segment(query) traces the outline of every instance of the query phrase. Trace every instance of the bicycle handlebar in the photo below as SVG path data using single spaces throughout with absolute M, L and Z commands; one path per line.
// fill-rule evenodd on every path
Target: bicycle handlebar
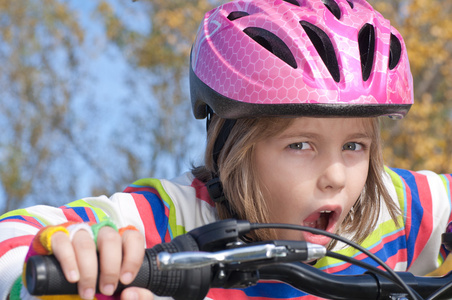
M 171 243 L 159 244 L 150 249 L 146 249 L 142 265 L 135 279 L 129 286 L 133 286 L 142 287 L 150 290 L 155 294 L 165 296 L 171 296 L 177 299 L 202 299 L 209 289 L 210 269 L 208 266 L 190 270 L 189 276 L 184 276 L 182 270 L 160 271 L 157 265 L 158 261 L 157 259 L 158 253 L 163 252 L 174 253 L 182 251 L 197 251 L 197 246 L 192 237 L 187 234 L 173 239 Z M 69 283 L 65 278 L 62 270 L 58 262 L 54 256 L 31 256 L 27 262 L 25 278 L 27 288 L 30 294 L 35 295 L 48 295 L 77 294 L 77 287 L 76 283 Z M 119 282 L 117 292 L 121 291 L 126 287 Z
M 186 299 L 203 300 L 210 288 L 243 288 L 255 284 L 261 279 L 267 279 L 283 281 L 300 290 L 319 297 L 334 299 L 396 299 L 393 295 L 406 295 L 405 291 L 392 281 L 371 271 L 361 275 L 343 276 L 328 274 L 309 265 L 299 262 L 317 259 L 326 255 L 326 248 L 299 241 L 270 241 L 246 244 L 239 243 L 239 237 L 252 229 L 247 221 L 225 220 L 195 229 L 184 235 L 178 236 L 169 243 L 159 244 L 152 248 L 146 249 L 143 263 L 137 276 L 129 286 L 136 286 L 145 288 L 160 296 L 170 296 L 177 300 Z M 54 256 L 31 256 L 27 263 L 25 276 L 27 289 L 33 295 L 48 295 L 77 294 L 77 286 L 66 281 L 60 266 Z M 406 272 L 399 272 L 400 277 L 422 297 L 426 297 L 452 281 L 452 273 L 444 277 L 433 278 L 425 277 L 418 277 Z M 451 299 L 452 289 L 448 292 L 436 299 Z M 117 292 L 122 291 L 126 286 L 119 284 Z

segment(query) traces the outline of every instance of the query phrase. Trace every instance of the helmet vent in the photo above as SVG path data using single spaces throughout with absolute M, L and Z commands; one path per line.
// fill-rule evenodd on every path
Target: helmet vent
M 394 34 L 391 34 L 390 45 L 389 65 L 389 69 L 391 70 L 395 68 L 400 60 L 401 56 L 402 48 L 400 41 Z
M 341 17 L 341 11 L 338 5 L 335 0 L 322 0 L 323 3 L 334 16 L 338 19 L 342 18 Z
M 300 5 L 296 0 L 282 0 L 284 1 L 297 6 L 301 6 Z
M 227 18 L 232 21 L 238 19 L 242 17 L 250 15 L 249 14 L 249 13 L 241 11 L 234 11 L 229 14 Z
M 263 47 L 276 56 L 295 69 L 297 68 L 297 64 L 293 55 L 288 46 L 278 37 L 274 34 L 262 28 L 254 27 L 249 27 L 244 30 L 245 35 L 246 34 Z
M 340 76 L 339 67 L 333 44 L 327 34 L 322 30 L 311 23 L 304 21 L 299 22 L 303 28 L 317 51 L 319 55 L 329 71 L 331 75 L 336 82 L 340 82 Z
M 352 1 L 349 1 L 347 0 L 348 3 L 353 10 L 354 6 L 354 5 Z
M 370 76 L 373 66 L 375 46 L 375 31 L 373 25 L 369 24 L 365 24 L 361 29 L 358 35 L 358 41 L 361 61 L 362 73 L 363 81 L 367 81 Z

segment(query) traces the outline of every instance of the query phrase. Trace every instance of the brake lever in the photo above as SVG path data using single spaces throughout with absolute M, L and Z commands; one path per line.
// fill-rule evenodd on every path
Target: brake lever
M 327 252 L 326 248 L 322 246 L 309 243 L 302 241 L 284 241 L 279 240 L 275 241 L 271 241 L 249 244 L 230 249 L 214 252 L 183 252 L 177 253 L 159 252 L 157 259 L 157 266 L 163 271 L 176 269 L 183 270 L 198 268 L 218 264 L 238 264 L 242 265 L 248 262 L 265 261 L 269 260 L 274 263 L 301 261 L 310 261 L 318 259 L 325 256 Z

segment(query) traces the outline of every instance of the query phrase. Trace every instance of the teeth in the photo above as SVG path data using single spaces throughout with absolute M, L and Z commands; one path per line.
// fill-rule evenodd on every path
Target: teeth
M 320 213 L 330 213 L 333 211 L 327 210 L 323 210 L 325 211 L 320 211 Z

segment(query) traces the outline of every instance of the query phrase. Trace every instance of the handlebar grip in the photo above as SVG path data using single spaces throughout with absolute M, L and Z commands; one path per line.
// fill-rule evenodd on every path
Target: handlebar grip
M 30 294 L 35 295 L 45 295 L 49 293 L 53 295 L 70 294 L 77 294 L 77 285 L 68 282 L 65 278 L 62 270 L 57 260 L 53 255 L 47 256 L 41 256 L 39 255 L 30 257 L 26 266 L 26 274 L 25 279 L 27 288 Z
M 77 284 L 68 282 L 64 275 L 60 265 L 55 256 L 52 255 L 44 256 L 30 256 L 26 266 L 26 285 L 28 290 L 31 295 L 52 295 L 77 294 Z M 163 251 L 172 250 L 167 247 L 157 247 L 157 249 L 146 249 L 142 265 L 134 281 L 130 284 L 126 286 L 119 283 L 116 292 L 119 292 L 128 286 L 143 287 L 164 295 L 171 294 L 171 288 L 174 284 L 173 281 L 177 281 L 180 276 L 176 271 L 167 272 L 163 277 L 156 265 L 156 259 L 158 252 Z
M 192 235 L 186 234 L 177 237 L 169 243 L 158 244 L 152 248 L 145 250 L 145 254 L 142 265 L 136 277 L 132 283 L 127 286 L 119 283 L 115 293 L 119 293 L 127 287 L 132 286 L 145 288 L 160 296 L 170 296 L 177 300 L 182 299 L 203 299 L 210 287 L 210 266 L 191 270 L 174 270 L 162 271 L 157 268 L 157 259 L 158 253 L 165 251 L 170 253 L 174 253 L 184 251 L 199 251 L 197 244 Z M 46 295 L 60 295 L 77 294 L 77 284 L 68 282 L 65 277 L 59 263 L 55 257 L 51 255 L 49 256 L 31 256 L 27 262 L 25 278 L 25 282 L 27 289 L 31 295 L 39 296 Z

